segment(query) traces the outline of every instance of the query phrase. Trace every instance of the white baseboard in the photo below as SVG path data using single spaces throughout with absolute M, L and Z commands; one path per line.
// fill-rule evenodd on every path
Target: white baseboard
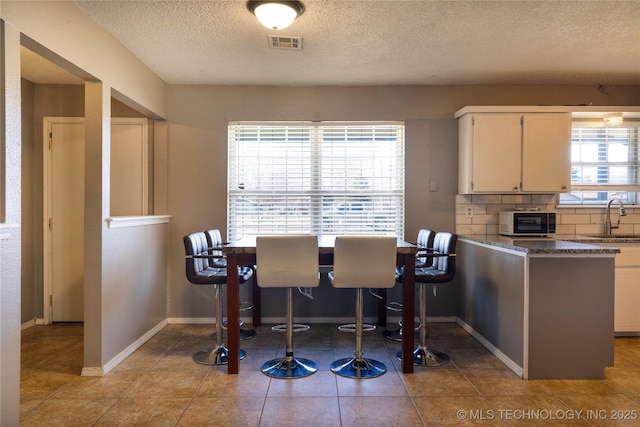
M 155 335 L 168 324 L 167 320 L 163 320 L 116 356 L 108 362 L 103 367 L 83 367 L 81 375 L 84 376 L 103 376 L 109 372 L 135 351 L 141 347 L 141 346 Z
M 354 317 L 295 317 L 293 321 L 297 323 L 316 324 L 322 324 L 333 323 L 337 324 L 350 323 L 354 323 Z M 186 318 L 167 318 L 168 324 L 173 324 L 177 325 L 186 324 L 215 324 L 215 317 L 197 318 L 190 317 Z M 435 316 L 426 318 L 428 322 L 446 323 L 456 323 L 458 318 L 455 316 Z M 262 322 L 268 324 L 279 324 L 285 321 L 285 317 L 262 317 Z M 403 318 L 399 316 L 388 317 L 386 323 L 396 323 Z M 377 316 L 366 317 L 362 320 L 366 323 L 377 323 Z M 240 317 L 245 324 L 252 324 L 252 317 Z
M 104 376 L 105 372 L 106 373 L 102 367 L 83 367 L 82 371 L 81 372 L 81 376 L 86 376 L 99 377 Z
M 522 378 L 524 374 L 524 369 L 497 348 L 476 331 L 469 325 L 458 317 L 456 323 L 460 326 L 477 340 L 493 354 L 515 373 Z
M 44 320 L 44 318 L 35 318 L 26 322 L 21 325 L 21 331 L 23 331 L 30 328 L 34 326 L 39 326 L 44 325 L 46 324 Z
M 337 318 L 315 317 L 295 317 L 293 322 L 300 323 L 314 324 L 339 323 L 346 323 L 355 321 L 353 317 Z M 215 324 L 215 317 L 208 318 L 168 318 L 168 324 L 174 324 L 178 325 L 183 324 Z M 284 316 L 282 317 L 264 317 L 261 319 L 262 323 L 269 324 L 277 324 L 286 322 Z M 246 324 L 252 324 L 253 320 L 251 317 L 241 317 L 241 320 Z M 364 322 L 376 322 L 378 318 L 365 318 Z
M 176 318 L 168 318 L 167 321 L 168 324 L 177 325 L 200 324 L 215 324 L 216 319 L 213 317 L 197 318 L 191 317 L 185 318 L 180 317 Z M 246 323 L 252 323 L 252 317 L 242 317 L 239 319 Z
M 21 332 L 34 326 L 37 324 L 37 320 L 35 318 L 21 324 Z

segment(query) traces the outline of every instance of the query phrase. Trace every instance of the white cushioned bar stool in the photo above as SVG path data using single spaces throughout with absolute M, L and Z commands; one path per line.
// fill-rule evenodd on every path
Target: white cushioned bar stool
M 205 231 L 208 247 L 208 252 L 213 257 L 209 260 L 211 267 L 226 268 L 227 263 L 221 251 L 223 243 L 219 229 L 210 229 Z M 256 335 L 256 331 L 253 329 L 241 329 L 239 330 L 240 340 L 246 340 L 252 338 Z M 245 301 L 240 301 L 240 312 L 251 310 L 253 308 L 253 304 Z M 223 319 L 223 328 L 226 328 L 227 321 Z M 241 267 L 241 269 L 245 269 L 249 268 L 253 271 L 253 267 Z M 216 335 L 215 333 L 211 335 L 214 340 Z M 240 321 L 240 325 L 241 327 L 244 321 Z
M 256 261 L 257 283 L 260 288 L 285 288 L 286 300 L 286 331 L 286 346 L 284 358 L 275 358 L 264 363 L 261 368 L 262 372 L 270 377 L 287 379 L 305 377 L 317 372 L 317 364 L 312 360 L 294 357 L 293 344 L 294 325 L 293 320 L 293 288 L 310 288 L 319 286 L 319 259 L 318 238 L 314 235 L 280 235 L 276 236 L 256 236 Z
M 331 370 L 338 375 L 350 378 L 373 378 L 384 374 L 387 370 L 386 365 L 379 361 L 363 357 L 362 344 L 363 320 L 363 288 L 390 288 L 395 286 L 397 238 L 389 236 L 337 236 L 335 242 L 333 271 L 328 274 L 334 288 L 356 288 L 356 294 L 356 337 L 354 357 L 336 360 L 331 365 Z
M 193 356 L 193 360 L 198 363 L 208 365 L 228 364 L 228 350 L 223 341 L 222 325 L 223 301 L 223 287 L 226 283 L 227 277 L 226 268 L 219 267 L 212 261 L 216 258 L 209 254 L 207 240 L 204 232 L 196 232 L 183 237 L 185 249 L 186 273 L 187 278 L 192 284 L 201 285 L 213 285 L 216 305 L 216 344 L 213 349 L 198 352 Z M 238 278 L 240 283 L 246 282 L 253 274 L 253 269 L 240 267 L 238 273 Z M 240 349 L 240 360 L 246 356 L 246 352 Z

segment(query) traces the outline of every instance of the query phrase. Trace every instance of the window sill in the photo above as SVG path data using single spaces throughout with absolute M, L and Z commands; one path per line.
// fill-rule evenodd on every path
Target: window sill
M 151 215 L 147 216 L 124 216 L 110 217 L 106 219 L 109 229 L 144 226 L 146 225 L 165 224 L 170 222 L 171 215 Z

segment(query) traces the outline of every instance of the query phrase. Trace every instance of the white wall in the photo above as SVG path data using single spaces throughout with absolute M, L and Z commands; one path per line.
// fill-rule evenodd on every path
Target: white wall
M 4 156 L 0 156 L 0 161 L 4 162 L 0 170 L 3 175 L 0 179 L 0 185 L 4 185 L 4 189 L 0 189 L 0 197 L 4 197 L 0 205 L 0 270 L 0 346 L 1 350 L 0 359 L 0 425 L 14 426 L 19 424 L 20 340 L 20 281 L 21 259 L 20 255 L 21 237 L 20 223 L 21 209 L 20 199 L 21 189 L 21 134 L 20 111 L 19 34 L 16 29 L 0 21 L 0 52 L 3 56 L 0 60 L 0 64 L 4 63 L 4 69 L 0 69 L 0 113 L 3 126 L 0 126 L 0 151 L 4 151 Z
M 166 84 L 155 74 L 126 49 L 105 30 L 101 28 L 83 11 L 72 1 L 3 1 L 0 10 L 0 18 L 16 27 L 23 34 L 22 41 L 26 46 L 65 68 L 72 64 L 74 71 L 81 72 L 83 78 L 92 77 L 107 84 L 116 91 L 118 97 L 124 96 L 138 109 L 144 109 L 146 114 L 153 118 L 161 118 L 166 116 Z

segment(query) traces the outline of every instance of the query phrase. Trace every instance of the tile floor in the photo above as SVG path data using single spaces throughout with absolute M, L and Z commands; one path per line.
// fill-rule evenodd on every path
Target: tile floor
M 310 331 L 294 334 L 295 354 L 318 361 L 319 371 L 310 377 L 293 380 L 269 379 L 258 370 L 262 362 L 284 351 L 284 334 L 272 332 L 268 326 L 259 327 L 257 338 L 241 342 L 248 355 L 241 363 L 240 375 L 226 375 L 226 366 L 205 366 L 194 363 L 191 358 L 193 352 L 212 346 L 210 325 L 169 325 L 104 377 L 81 377 L 83 345 L 82 325 L 37 326 L 22 332 L 21 405 L 21 426 L 280 426 L 364 426 L 368 427 L 469 425 L 474 426 L 514 425 L 599 426 L 640 426 L 640 338 L 617 338 L 615 344 L 615 367 L 606 369 L 604 380 L 528 381 L 520 379 L 455 323 L 429 323 L 429 334 L 433 346 L 450 354 L 453 362 L 438 368 L 418 368 L 414 374 L 402 374 L 395 355 L 401 344 L 383 338 L 380 330 L 366 334 L 362 344 L 366 355 L 384 361 L 390 370 L 380 378 L 355 380 L 335 376 L 328 368 L 332 360 L 352 355 L 354 343 L 353 334 L 336 331 L 336 325 L 313 325 Z

